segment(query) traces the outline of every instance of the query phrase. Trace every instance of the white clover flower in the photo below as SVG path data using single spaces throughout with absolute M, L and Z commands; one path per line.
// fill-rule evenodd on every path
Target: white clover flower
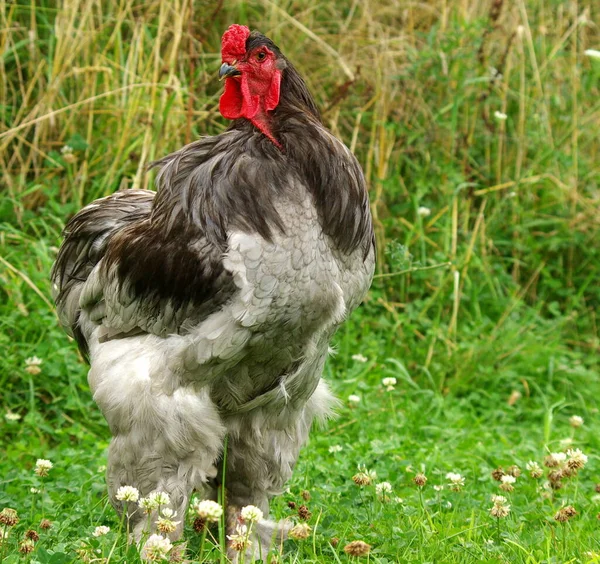
M 243 520 L 246 522 L 252 523 L 260 521 L 263 519 L 263 513 L 261 509 L 253 505 L 249 505 L 242 508 L 240 514 Z
M 402 504 L 404 503 L 404 499 L 396 496 L 396 497 L 393 498 L 392 501 L 397 504 Z
M 202 500 L 195 505 L 194 509 L 199 517 L 209 522 L 217 522 L 221 517 L 223 513 L 223 509 L 221 505 L 211 500 Z
M 543 475 L 543 471 L 542 469 L 537 462 L 533 461 L 529 461 L 526 465 L 526 469 L 530 472 L 530 476 L 535 479 L 539 478 Z
M 492 496 L 491 494 L 491 501 L 495 504 L 506 504 L 508 500 L 507 499 L 507 498 L 501 495 L 497 495 L 493 494 Z
M 41 493 L 40 492 L 40 490 L 38 488 L 32 487 L 30 489 L 30 493 L 35 494 Z
M 94 533 L 92 533 L 94 537 L 99 537 L 108 534 L 110 531 L 110 527 L 106 526 L 97 526 L 93 532 Z
M 431 209 L 425 206 L 419 206 L 417 210 L 417 215 L 421 217 L 427 217 L 431 215 Z
M 35 468 L 34 470 L 35 474 L 41 477 L 47 477 L 49 473 L 53 466 L 53 464 L 50 460 L 44 459 L 38 459 L 36 462 Z
M 140 553 L 142 560 L 149 562 L 158 562 L 166 558 L 167 555 L 172 548 L 171 540 L 169 539 L 157 534 L 153 534 L 148 539 L 144 545 Z
M 569 418 L 569 422 L 570 424 L 573 428 L 577 428 L 581 427 L 584 423 L 584 419 L 580 416 L 576 415 L 574 415 Z
M 566 453 L 562 452 L 558 452 L 554 453 L 550 453 L 546 458 L 545 464 L 550 467 L 554 467 L 558 466 L 566 461 Z
M 595 59 L 599 59 L 600 61 L 600 50 L 590 49 L 588 49 L 584 51 L 584 54 L 589 57 Z
M 573 470 L 577 470 L 583 468 L 588 461 L 588 457 L 581 450 L 577 448 L 578 449 L 569 449 L 567 452 L 568 459 L 567 462 L 567 466 Z
M 442 485 L 434 485 L 433 488 L 436 492 L 442 491 L 444 488 L 444 486 Z
M 170 495 L 165 492 L 157 491 L 152 493 L 147 497 L 156 505 L 156 509 L 161 506 L 165 506 L 170 504 Z
M 17 421 L 21 419 L 21 415 L 20 414 L 9 411 L 5 413 L 5 419 L 8 421 Z
M 514 490 L 514 486 L 512 485 L 516 482 L 516 478 L 513 476 L 505 474 L 501 478 L 499 487 L 503 490 L 509 492 L 513 491 Z
M 176 512 L 175 512 L 167 508 L 163 510 L 163 516 L 159 517 L 156 521 L 156 526 L 158 531 L 162 533 L 167 534 L 174 532 L 181 521 L 175 521 L 171 518 L 176 516 Z
M 495 111 L 494 113 L 494 117 L 499 121 L 505 121 L 507 118 L 507 114 L 504 113 L 499 111 Z
M 294 526 L 288 533 L 289 537 L 295 540 L 304 540 L 309 537 L 312 530 L 310 526 L 306 523 L 299 523 Z
M 571 437 L 567 437 L 565 438 L 560 440 L 559 443 L 561 447 L 561 448 L 565 449 L 569 447 L 573 444 L 573 440 Z
M 343 447 L 339 445 L 333 445 L 329 447 L 329 453 L 338 453 L 342 451 L 343 449 Z
M 376 494 L 381 498 L 386 498 L 387 494 L 393 493 L 392 492 L 392 485 L 388 482 L 380 482 L 382 483 L 377 483 L 375 486 Z
M 465 484 L 465 478 L 459 473 L 450 472 L 446 474 L 446 478 L 450 483 L 450 488 L 454 491 L 459 491 Z
M 150 514 L 154 510 L 158 509 L 159 505 L 155 501 L 153 498 L 149 497 L 139 498 L 138 504 L 139 506 L 145 514 Z
M 175 518 L 177 514 L 173 509 L 166 507 L 161 510 L 161 512 L 162 516 L 168 518 Z
M 131 486 L 121 486 L 117 491 L 115 496 L 117 500 L 129 502 L 137 502 L 139 498 L 139 491 L 135 488 Z
M 382 385 L 387 388 L 385 389 L 388 391 L 392 391 L 396 385 L 397 381 L 395 377 L 387 377 L 382 380 Z
M 102 473 L 106 472 L 107 467 L 105 466 L 107 465 L 102 465 L 97 468 L 98 473 Z
M 368 358 L 363 355 L 359 353 L 357 354 L 352 355 L 351 359 L 357 362 L 364 363 L 368 362 Z
M 69 154 L 73 152 L 73 148 L 72 147 L 68 145 L 64 145 L 61 149 L 61 154 Z
M 248 528 L 244 525 L 238 524 L 236 527 L 236 532 L 232 535 L 226 535 L 230 542 L 230 546 L 235 552 L 240 552 L 249 548 L 252 544 L 248 534 Z
M 348 401 L 353 404 L 357 404 L 360 403 L 361 400 L 360 396 L 356 395 L 353 394 L 353 395 L 348 396 Z
M 40 365 L 42 364 L 42 360 L 35 356 L 26 359 L 25 362 L 26 367 L 25 371 L 32 375 L 40 374 L 41 370 Z
M 500 501 L 496 500 L 493 505 L 490 509 L 490 514 L 494 517 L 499 519 L 508 516 L 510 509 L 510 504 L 506 503 L 506 499 L 501 496 L 496 496 L 499 498 L 504 498 Z

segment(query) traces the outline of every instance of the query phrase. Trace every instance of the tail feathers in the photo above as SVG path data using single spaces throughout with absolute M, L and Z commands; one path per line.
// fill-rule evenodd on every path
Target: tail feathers
M 83 354 L 87 356 L 87 344 L 78 326 L 80 311 L 79 302 L 81 291 L 91 272 L 103 257 L 113 235 L 124 227 L 147 218 L 150 214 L 155 193 L 144 190 L 125 190 L 95 201 L 84 208 L 69 221 L 63 232 L 65 238 L 51 273 L 52 291 L 61 323 L 67 332 L 76 339 Z

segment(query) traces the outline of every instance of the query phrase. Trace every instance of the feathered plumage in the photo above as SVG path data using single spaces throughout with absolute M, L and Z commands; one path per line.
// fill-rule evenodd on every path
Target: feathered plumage
M 158 161 L 157 193 L 132 189 L 95 201 L 72 218 L 65 228 L 65 238 L 52 274 L 61 321 L 90 360 L 89 383 L 114 435 L 109 454 L 107 477 L 111 499 L 119 512 L 127 508 L 114 497 L 119 486 L 134 485 L 145 495 L 158 490 L 169 492 L 173 508 L 183 516 L 193 488 L 211 496 L 219 483 L 224 436 L 229 435 L 226 485 L 232 525 L 243 505 L 255 504 L 268 513 L 268 499 L 284 487 L 314 418 L 326 415 L 332 398 L 321 377 L 330 339 L 341 322 L 360 303 L 370 284 L 374 266 L 374 245 L 367 193 L 361 169 L 348 149 L 324 128 L 315 104 L 300 75 L 268 38 L 236 28 L 224 34 L 222 74 L 226 75 L 225 112 L 238 112 L 230 129 L 219 136 L 201 139 Z M 146 520 L 128 508 L 135 534 L 140 536 Z M 228 56 L 227 49 L 239 49 L 245 36 L 245 58 Z M 275 529 L 264 523 L 261 528 L 266 543 Z M 181 524 L 172 537 L 181 535 Z

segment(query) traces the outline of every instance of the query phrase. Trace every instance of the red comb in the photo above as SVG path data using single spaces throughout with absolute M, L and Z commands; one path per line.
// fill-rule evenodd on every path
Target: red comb
M 241 59 L 244 55 L 246 51 L 246 41 L 250 35 L 250 31 L 248 27 L 242 25 L 232 24 L 225 32 L 222 37 L 221 46 L 222 62 L 230 62 Z

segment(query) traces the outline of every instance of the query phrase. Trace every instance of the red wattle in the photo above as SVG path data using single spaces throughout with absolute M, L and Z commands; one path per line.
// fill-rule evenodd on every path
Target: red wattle
M 232 78 L 225 79 L 225 86 L 224 91 L 220 99 L 219 105 L 220 113 L 227 119 L 233 120 L 242 117 L 242 112 L 243 100 L 239 81 Z

